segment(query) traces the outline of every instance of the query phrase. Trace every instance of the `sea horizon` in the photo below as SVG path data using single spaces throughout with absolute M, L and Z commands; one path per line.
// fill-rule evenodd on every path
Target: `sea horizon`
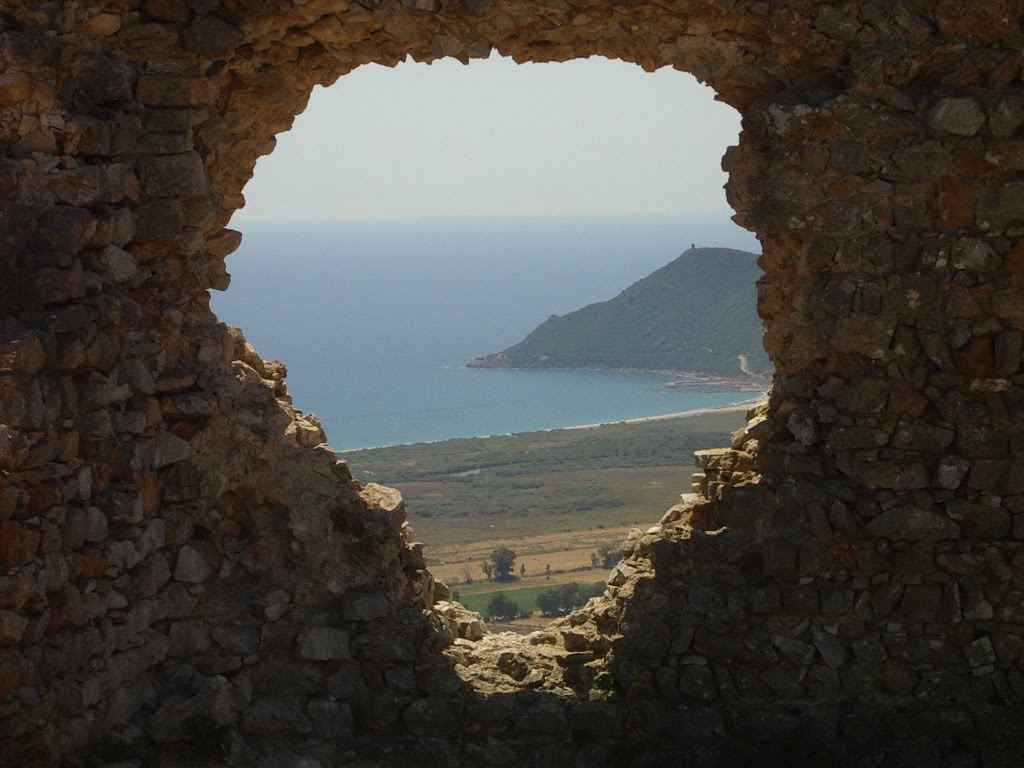
M 673 378 L 667 374 L 596 371 L 502 371 L 464 368 L 469 361 L 514 345 L 552 314 L 563 314 L 609 298 L 676 258 L 693 244 L 760 251 L 756 239 L 722 215 L 625 215 L 619 216 L 473 217 L 285 222 L 238 222 L 245 236 L 241 247 L 227 260 L 233 283 L 227 292 L 212 294 L 211 306 L 222 320 L 240 328 L 263 357 L 284 361 L 295 408 L 318 415 L 335 451 L 609 422 L 728 404 L 728 394 L 666 391 L 660 385 Z

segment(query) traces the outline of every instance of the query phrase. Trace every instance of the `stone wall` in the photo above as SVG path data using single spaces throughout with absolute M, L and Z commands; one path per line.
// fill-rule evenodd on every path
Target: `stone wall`
M 0 11 L 0 765 L 37 766 L 91 764 L 327 766 L 340 765 L 734 765 L 766 760 L 779 748 L 797 765 L 1015 766 L 1024 743 L 1024 372 L 1024 158 L 1021 8 L 1011 0 L 966 4 L 951 0 L 707 2 L 223 0 L 6 2 Z M 228 287 L 224 259 L 241 240 L 227 225 L 256 162 L 303 107 L 311 89 L 368 62 L 485 57 L 493 47 L 520 60 L 551 61 L 598 54 L 694 72 L 744 115 L 741 144 L 724 158 L 737 221 L 758 233 L 764 248 L 758 305 L 777 372 L 767 406 L 752 414 L 730 448 L 700 453 L 697 492 L 628 542 L 603 600 L 525 640 L 485 634 L 425 571 L 422 548 L 410 542 L 400 496 L 385 487 L 360 485 L 326 447 L 320 426 L 291 407 L 282 364 L 267 361 L 209 312 L 208 290 Z

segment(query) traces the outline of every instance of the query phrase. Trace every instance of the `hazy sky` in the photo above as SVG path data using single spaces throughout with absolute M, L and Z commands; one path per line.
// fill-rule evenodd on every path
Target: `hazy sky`
M 737 142 L 740 116 L 689 75 L 668 69 L 648 74 L 635 65 L 598 58 L 557 64 L 517 64 L 496 56 L 467 66 L 449 58 L 429 65 L 406 62 L 392 69 L 369 64 L 345 76 L 329 89 L 316 88 L 306 111 L 297 118 L 291 131 L 279 136 L 276 151 L 258 162 L 254 178 L 244 190 L 248 205 L 235 217 L 235 224 L 271 220 L 514 215 L 587 215 L 611 213 L 728 213 L 723 187 L 726 177 L 719 167 L 724 148 Z

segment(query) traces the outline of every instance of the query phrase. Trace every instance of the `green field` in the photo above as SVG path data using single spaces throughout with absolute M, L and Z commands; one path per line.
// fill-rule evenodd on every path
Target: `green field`
M 470 591 L 471 588 L 464 587 L 460 588 L 459 601 L 469 609 L 486 615 L 487 604 L 493 596 L 499 592 L 504 592 L 507 597 L 518 605 L 521 610 L 540 611 L 535 598 L 538 594 L 552 588 L 551 584 L 546 582 L 535 586 L 523 586 L 516 583 L 501 584 L 492 582 L 488 582 L 480 586 L 485 588 L 485 591 Z M 584 578 L 580 580 L 581 585 L 588 585 L 594 581 L 594 574 L 583 574 Z
M 343 452 L 340 456 L 349 462 L 355 476 L 364 482 L 373 481 L 400 488 L 416 518 L 451 517 L 484 518 L 495 515 L 544 516 L 557 517 L 583 511 L 590 513 L 628 508 L 635 499 L 635 479 L 656 468 L 672 484 L 676 494 L 687 489 L 693 467 L 692 454 L 698 449 L 728 444 L 729 434 L 743 423 L 742 412 L 732 411 L 638 422 L 610 424 L 592 428 L 556 430 L 485 438 L 454 439 L 440 442 Z
M 571 580 L 589 583 L 605 577 L 603 568 L 590 571 L 592 554 L 602 545 L 618 545 L 632 527 L 649 527 L 691 487 L 694 450 L 728 445 L 730 433 L 743 424 L 745 408 L 694 415 L 577 429 L 568 429 L 344 452 L 339 456 L 348 461 L 355 476 L 364 483 L 377 482 L 398 488 L 404 496 L 415 539 L 425 543 L 428 563 L 432 573 L 477 606 L 477 595 L 492 594 L 503 587 L 486 581 L 480 564 L 495 548 L 508 546 L 518 554 L 515 573 L 525 565 L 526 577 L 513 583 L 521 590 L 544 587 Z M 554 577 L 548 583 L 543 576 L 549 566 Z

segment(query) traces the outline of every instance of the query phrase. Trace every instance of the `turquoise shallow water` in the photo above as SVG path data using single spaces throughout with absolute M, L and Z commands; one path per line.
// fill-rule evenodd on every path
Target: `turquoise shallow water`
M 654 374 L 576 371 L 515 371 L 436 367 L 405 371 L 396 370 L 326 371 L 301 371 L 288 378 L 297 405 L 314 412 L 321 420 L 335 450 L 529 431 L 629 419 L 732 404 L 751 399 L 751 392 L 718 392 L 687 389 L 664 390 L 661 385 L 673 377 Z

